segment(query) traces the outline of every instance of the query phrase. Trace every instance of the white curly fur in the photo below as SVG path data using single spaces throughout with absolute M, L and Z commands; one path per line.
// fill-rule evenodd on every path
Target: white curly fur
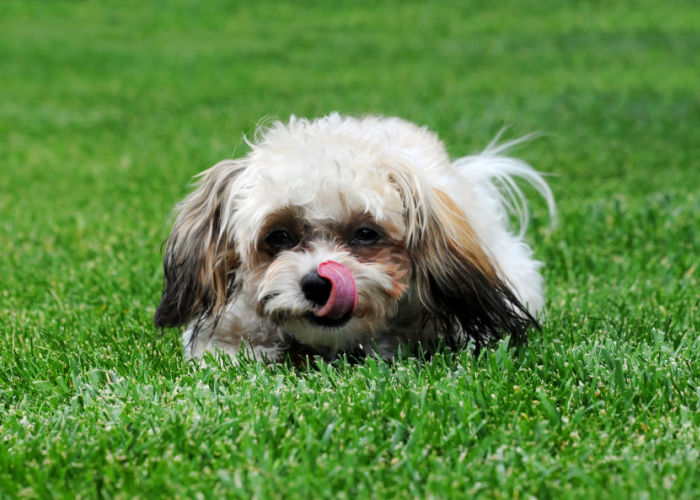
M 440 317 L 457 318 L 451 335 L 488 329 L 483 334 L 493 336 L 502 325 L 505 334 L 518 334 L 518 319 L 538 314 L 545 303 L 540 265 L 524 238 L 529 218 L 526 200 L 514 177 L 530 183 L 545 199 L 553 217 L 555 210 L 553 196 L 542 176 L 524 162 L 503 155 L 520 140 L 497 145 L 498 136 L 482 153 L 450 161 L 442 142 L 431 131 L 400 119 L 371 116 L 357 118 L 333 114 L 313 121 L 294 117 L 287 123 L 276 122 L 258 132 L 246 157 L 222 162 L 203 173 L 198 189 L 181 203 L 166 255 L 166 284 L 155 323 L 162 327 L 188 322 L 183 338 L 186 358 L 200 359 L 205 352 L 222 351 L 234 357 L 245 345 L 253 355 L 279 361 L 292 344 L 300 344 L 327 357 L 358 349 L 391 358 L 401 346 L 431 345 L 445 333 Z M 339 263 L 354 276 L 359 295 L 358 312 L 341 325 L 319 326 L 308 320 L 314 306 L 301 289 L 300 280 L 328 259 Z M 299 246 L 272 253 L 264 250 L 272 218 L 281 216 L 288 231 L 298 231 Z M 379 230 L 381 237 L 375 248 L 359 248 L 342 232 L 358 220 Z M 475 295 L 464 302 L 471 312 L 455 311 L 456 292 Z M 509 213 L 519 218 L 519 233 L 510 231 Z M 475 317 L 475 327 L 469 324 L 470 313 Z

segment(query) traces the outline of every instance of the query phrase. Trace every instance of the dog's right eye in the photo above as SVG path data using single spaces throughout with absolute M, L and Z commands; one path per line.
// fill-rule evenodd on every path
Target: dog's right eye
M 379 240 L 380 236 L 378 232 L 371 228 L 367 227 L 360 227 L 356 232 L 354 236 L 351 241 L 351 244 L 360 245 L 371 245 L 375 243 Z
M 275 230 L 268 234 L 265 239 L 266 244 L 274 251 L 279 251 L 289 249 L 294 247 L 297 243 L 296 239 L 286 230 Z

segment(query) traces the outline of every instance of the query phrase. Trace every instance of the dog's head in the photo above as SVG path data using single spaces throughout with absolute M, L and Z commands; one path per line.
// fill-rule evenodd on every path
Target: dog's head
M 423 323 L 431 322 L 447 335 L 470 338 L 479 343 L 491 336 L 509 332 L 519 338 L 534 321 L 507 286 L 472 229 L 467 214 L 425 174 L 450 163 L 443 146 L 434 134 L 398 119 L 330 117 L 314 121 L 292 119 L 288 125 L 275 124 L 252 146 L 252 151 L 242 160 L 222 162 L 204 173 L 197 189 L 179 205 L 179 214 L 168 242 L 164 263 L 165 283 L 162 300 L 155 317 L 156 326 L 175 326 L 197 319 L 215 318 L 240 293 L 265 324 L 274 324 L 298 341 L 312 346 L 345 349 L 388 330 L 399 312 Z

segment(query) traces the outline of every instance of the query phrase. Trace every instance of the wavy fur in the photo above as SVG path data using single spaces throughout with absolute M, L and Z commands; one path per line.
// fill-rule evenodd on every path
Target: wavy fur
M 332 114 L 314 121 L 292 117 L 288 123 L 275 122 L 257 133 L 249 154 L 244 159 L 220 162 L 203 174 L 195 190 L 176 209 L 177 217 L 164 254 L 164 292 L 154 320 L 158 327 L 188 325 L 183 336 L 186 357 L 200 359 L 205 352 L 223 352 L 235 357 L 241 349 L 273 361 L 295 352 L 315 353 L 330 358 L 342 352 L 362 352 L 389 358 L 402 349 L 430 348 L 441 342 L 457 347 L 471 343 L 479 347 L 505 335 L 522 342 L 545 302 L 540 267 L 523 237 L 529 220 L 526 200 L 513 178 L 528 181 L 545 199 L 554 216 L 554 198 L 542 176 L 522 161 L 504 156 L 505 151 L 519 142 L 492 144 L 480 154 L 451 161 L 436 134 L 399 119 L 372 116 L 357 118 Z M 314 316 L 319 293 L 309 295 L 301 286 L 302 279 L 330 259 L 352 276 L 360 301 L 352 314 L 332 321 Z M 509 228 L 509 213 L 517 215 L 521 230 L 515 235 Z

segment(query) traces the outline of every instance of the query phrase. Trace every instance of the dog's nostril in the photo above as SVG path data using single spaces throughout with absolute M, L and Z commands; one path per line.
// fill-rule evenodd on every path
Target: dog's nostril
M 304 295 L 308 300 L 320 306 L 324 305 L 327 302 L 332 290 L 332 285 L 330 280 L 322 277 L 316 272 L 311 272 L 304 276 L 301 281 L 301 288 Z

